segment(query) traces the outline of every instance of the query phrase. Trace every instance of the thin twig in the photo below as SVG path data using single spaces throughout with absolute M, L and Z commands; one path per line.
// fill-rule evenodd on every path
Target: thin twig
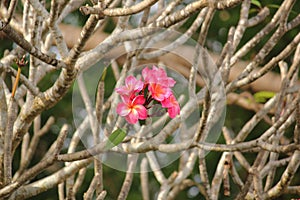
M 83 196 L 85 200 L 91 200 L 98 184 L 99 180 L 99 174 L 96 174 L 93 178 L 88 189 L 84 194 L 84 196 Z
M 3 161 L 4 181 L 4 185 L 7 185 L 11 183 L 12 177 L 12 156 L 13 158 L 12 149 L 13 127 L 15 119 L 17 115 L 17 105 L 15 99 L 12 97 L 11 96 L 8 106 L 8 111 L 7 118 L 6 131 L 4 137 L 4 156 Z
M 134 171 L 138 157 L 138 155 L 128 155 L 128 166 L 125 178 L 121 189 L 118 198 L 118 200 L 125 200 L 127 198 L 128 194 L 129 191 L 133 180 Z
M 145 0 L 143 1 L 138 3 L 130 7 L 124 8 L 109 8 L 102 10 L 102 8 L 85 6 L 81 7 L 80 10 L 84 15 L 95 14 L 97 14 L 101 16 L 101 17 L 106 16 L 116 17 L 117 16 L 123 16 L 135 14 L 149 7 L 158 1 L 159 0 Z
M 148 171 L 148 162 L 146 158 L 143 158 L 142 162 L 141 163 L 141 174 L 140 172 L 141 185 L 143 200 L 150 200 L 149 191 L 149 186 L 148 182 L 149 184 Z

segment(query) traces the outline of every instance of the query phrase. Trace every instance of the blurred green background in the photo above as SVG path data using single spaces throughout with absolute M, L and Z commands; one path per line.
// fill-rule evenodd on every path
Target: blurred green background
M 37 163 L 43 156 L 53 141 L 55 140 L 60 129 L 64 123 L 71 124 L 73 128 L 69 136 L 70 139 L 75 128 L 73 119 L 72 108 L 72 90 L 70 90 L 63 100 L 53 107 L 42 114 L 42 123 L 45 123 L 49 116 L 55 116 L 57 122 L 52 127 L 50 132 L 44 135 L 38 147 L 39 152 L 35 154 L 34 161 L 31 166 Z M 206 44 L 207 48 L 214 52 L 219 53 L 227 39 L 227 34 L 230 27 L 237 24 L 239 17 L 240 5 L 234 8 L 222 11 L 216 11 L 208 33 Z M 262 7 L 266 6 L 270 8 L 271 13 L 265 22 L 248 29 L 242 39 L 240 46 L 246 42 L 265 26 L 272 16 L 277 10 L 282 1 L 276 0 L 273 1 L 263 0 L 261 1 L 252 1 L 250 17 L 256 15 Z M 237 106 L 232 105 L 227 107 L 225 126 L 237 133 L 245 123 L 253 116 L 254 112 L 243 109 Z M 122 185 L 125 174 L 104 165 L 104 187 L 108 193 L 106 199 L 117 199 L 118 193 Z M 281 40 L 271 52 L 267 59 L 268 60 L 274 55 L 278 54 L 294 37 L 299 32 L 299 28 L 286 33 Z M 130 200 L 137 200 L 141 199 L 141 187 L 139 178 L 139 174 L 135 174 L 133 182 L 128 198 Z M 209 177 L 211 181 L 221 153 L 211 152 L 206 157 L 209 170 Z M 86 17 L 82 16 L 80 12 L 76 11 L 69 15 L 63 22 L 77 26 L 81 26 L 86 22 Z M 176 199 L 203 199 L 196 187 L 192 187 L 183 191 Z M 55 72 L 47 75 L 39 84 L 42 92 L 52 85 L 60 72 Z M 151 199 L 155 198 L 159 190 L 159 184 L 155 179 L 153 173 L 149 172 L 149 182 Z M 6 49 L 11 50 L 15 45 L 3 35 L 0 35 L 0 56 L 2 57 Z M 38 200 L 48 200 L 57 199 L 57 189 L 55 188 L 32 198 Z M 82 199 L 83 195 L 87 188 L 93 174 L 93 169 L 91 165 L 87 171 L 88 176 L 85 179 L 85 183 L 78 194 L 76 199 Z M 262 121 L 249 135 L 249 139 L 258 137 L 269 126 Z M 273 33 L 264 38 L 264 41 L 251 50 L 243 59 L 247 60 L 252 58 L 261 48 L 263 44 Z M 106 89 L 105 98 L 108 98 L 114 87 L 115 79 L 106 79 Z M 178 168 L 178 164 L 177 160 L 172 164 L 162 169 L 167 177 Z M 231 197 L 226 197 L 221 195 L 221 199 L 232 199 L 239 190 L 237 186 L 231 184 Z M 190 178 L 199 184 L 201 181 L 198 172 L 198 168 L 196 165 L 194 171 Z M 300 1 L 297 1 L 290 16 L 291 19 L 297 16 L 300 12 L 295 8 L 300 8 Z M 18 169 L 20 157 L 20 152 L 19 148 L 14 158 L 14 170 Z M 196 14 L 189 19 L 181 29 L 182 33 L 192 22 Z M 56 167 L 47 170 L 38 176 L 37 179 L 51 173 Z M 285 168 L 280 168 L 276 173 L 275 180 L 279 180 L 281 174 Z M 105 31 L 109 33 L 113 30 L 112 23 L 107 23 Z M 243 179 L 247 176 L 242 167 L 237 167 Z M 300 198 L 294 195 L 287 195 L 279 199 L 283 199 Z M 251 164 L 255 155 L 250 153 L 246 156 Z M 292 181 L 296 184 L 300 184 L 300 176 L 296 176 Z M 108 77 L 113 77 L 111 69 L 108 67 Z M 218 142 L 225 143 L 222 134 Z M 18 4 L 17 12 L 22 11 L 22 6 Z M 290 129 L 286 135 L 291 136 L 293 130 Z M 197 41 L 197 33 L 192 37 Z M 291 57 L 285 61 L 290 62 Z M 22 74 L 27 74 L 25 69 Z M 234 183 L 231 178 L 229 183 Z M 219 190 L 222 194 L 223 189 Z M 32 129 L 29 133 L 32 134 Z M 296 172 L 299 175 L 300 171 Z

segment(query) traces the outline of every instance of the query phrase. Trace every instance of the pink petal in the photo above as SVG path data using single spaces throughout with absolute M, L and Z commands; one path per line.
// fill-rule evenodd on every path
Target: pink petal
M 175 110 L 171 107 L 172 108 L 168 108 L 168 113 L 170 117 L 171 118 L 175 118 L 177 114 L 176 114 Z
M 171 118 L 175 118 L 176 116 L 180 114 L 180 108 L 178 104 L 177 106 L 175 106 L 168 108 L 168 113 Z
M 173 118 L 177 116 L 179 113 L 180 115 L 180 108 L 178 103 L 174 95 L 172 93 L 168 98 L 164 99 L 165 100 L 161 102 L 162 106 L 163 107 L 168 108 L 168 112 L 170 117 Z
M 133 112 L 128 113 L 130 114 L 125 117 L 126 121 L 130 123 L 130 124 L 134 124 L 137 123 L 138 119 L 138 112 L 134 110 L 131 111 Z
M 167 87 L 173 87 L 174 86 L 176 82 L 173 78 L 167 77 L 165 81 L 166 81 Z
M 124 95 L 120 95 L 121 98 L 124 103 L 129 104 L 130 104 L 131 100 L 130 96 Z
M 158 101 L 163 101 L 164 99 L 169 97 L 172 93 L 170 89 L 161 85 L 162 84 L 150 84 L 149 86 L 149 90 L 151 93 L 153 98 Z
M 127 92 L 127 88 L 125 86 L 121 86 L 121 87 L 115 89 L 116 92 L 122 95 L 122 94 L 126 94 Z
M 145 81 L 148 82 L 149 80 L 149 76 L 151 72 L 150 73 L 151 70 L 147 67 L 142 70 L 142 75 Z
M 156 71 L 159 69 L 154 65 L 153 64 L 152 68 L 155 72 Z
M 145 103 L 145 99 L 143 95 L 140 95 L 136 96 L 133 100 L 132 104 L 135 105 L 140 104 L 144 104 Z
M 146 119 L 148 115 L 147 113 L 147 109 L 143 106 L 141 105 L 137 105 L 133 108 L 138 112 L 139 119 Z
M 154 72 L 156 71 L 150 69 L 147 67 L 142 70 L 142 75 L 146 83 L 156 83 L 158 80 L 157 76 L 157 72 Z
M 127 104 L 123 103 L 119 103 L 117 106 L 117 110 L 116 108 L 117 113 L 121 116 L 125 116 L 129 114 L 130 113 L 130 109 L 129 109 Z
M 167 108 L 172 107 L 175 105 L 178 105 L 178 103 L 175 97 L 171 91 L 171 93 L 169 97 L 165 99 L 161 102 L 162 106 L 163 107 Z
M 133 94 L 142 90 L 144 85 L 142 81 L 141 80 L 137 80 L 134 76 L 130 75 L 125 80 L 125 86 L 121 86 L 121 87 L 115 89 L 117 93 L 121 94 L 119 95 L 124 95 L 131 96 Z
M 156 70 L 158 74 L 156 75 L 160 76 L 158 77 L 163 79 L 168 77 L 167 76 L 167 75 L 164 69 L 160 68 L 156 68 L 155 66 L 155 70 Z
M 169 108 L 173 106 L 173 104 L 170 100 L 169 98 L 165 98 L 162 102 L 161 100 L 162 107 L 167 108 Z
M 166 91 L 164 95 L 165 95 L 165 98 L 169 98 L 172 94 L 172 93 L 171 89 L 167 88 L 166 87 Z
M 137 82 L 135 84 L 134 88 L 135 92 L 139 92 L 143 89 L 144 85 L 144 84 L 141 80 L 137 80 Z
M 158 90 L 154 87 L 150 87 L 149 90 L 151 92 L 152 98 L 153 98 L 158 101 L 162 101 L 164 98 L 164 97 L 163 93 L 156 91 Z
M 162 94 L 157 93 L 153 95 L 153 98 L 158 101 L 163 101 L 165 98 L 166 97 Z
M 141 80 L 137 80 L 134 76 L 131 75 L 127 77 L 125 81 L 125 83 L 129 90 L 131 90 L 133 92 L 138 92 L 142 90 L 144 85 L 144 84 Z
M 129 86 L 130 85 L 134 85 L 137 80 L 136 79 L 134 76 L 131 75 L 129 76 L 125 79 L 125 84 Z

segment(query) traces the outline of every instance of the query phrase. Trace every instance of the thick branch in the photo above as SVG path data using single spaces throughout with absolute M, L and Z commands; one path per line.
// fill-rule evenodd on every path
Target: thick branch
M 10 38 L 27 52 L 41 60 L 46 63 L 56 67 L 59 68 L 64 68 L 66 67 L 65 63 L 61 61 L 51 57 L 48 55 L 43 53 L 37 48 L 33 46 L 27 41 L 25 40 L 23 36 L 13 29 L 10 25 L 6 25 L 2 30 L 6 33 L 6 35 Z

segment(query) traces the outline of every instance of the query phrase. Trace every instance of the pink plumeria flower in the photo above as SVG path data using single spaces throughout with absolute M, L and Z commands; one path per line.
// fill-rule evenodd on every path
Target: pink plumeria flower
M 173 79 L 167 76 L 167 75 L 164 69 L 153 66 L 152 69 L 152 70 L 147 67 L 142 70 L 142 75 L 144 79 L 146 84 L 148 83 L 150 84 L 154 83 L 158 83 L 164 86 L 165 87 L 172 87 L 175 85 L 176 81 Z
M 144 84 L 141 80 L 137 80 L 134 76 L 130 75 L 125 80 L 125 86 L 121 86 L 121 87 L 115 89 L 117 93 L 118 93 L 122 96 L 127 96 L 129 97 L 136 93 L 141 91 L 143 89 L 144 85 Z
M 142 70 L 142 75 L 144 79 L 146 84 L 149 83 L 157 82 L 157 78 L 153 72 L 153 70 L 152 70 L 147 67 Z
M 176 99 L 174 95 L 172 94 L 167 98 L 166 98 L 161 102 L 162 106 L 163 107 L 168 109 L 168 113 L 171 118 L 175 118 L 176 116 L 180 114 L 180 108 L 179 104 Z
M 151 93 L 153 99 L 154 99 L 160 102 L 164 100 L 164 99 L 169 97 L 171 95 L 171 91 L 170 88 L 164 86 L 158 83 L 152 83 L 151 85 L 150 83 L 148 88 Z
M 158 78 L 158 82 L 164 86 L 167 87 L 173 87 L 175 85 L 176 81 L 172 78 L 168 77 L 164 69 L 160 68 L 155 68 L 157 67 L 153 66 L 154 70 L 154 73 L 156 73 Z
M 137 123 L 138 120 L 141 119 L 143 120 L 147 118 L 147 109 L 142 105 L 145 103 L 145 99 L 143 95 L 139 95 L 135 97 L 132 100 L 126 96 L 122 96 L 122 98 L 123 102 L 119 103 L 117 106 L 117 112 L 120 116 L 125 117 L 126 121 L 131 124 L 133 124 Z
M 160 111 L 166 112 L 163 108 L 167 108 L 168 113 L 171 118 L 175 118 L 176 116 L 180 114 L 180 109 L 179 104 L 176 99 L 172 92 L 171 88 L 175 85 L 176 81 L 172 78 L 167 76 L 167 74 L 164 69 L 153 66 L 152 69 L 147 67 L 142 70 L 142 76 L 144 81 L 138 80 L 133 76 L 128 76 L 125 80 L 125 85 L 115 89 L 117 93 L 119 93 L 123 101 L 117 105 L 117 113 L 121 116 L 125 118 L 129 124 L 135 124 L 139 119 L 143 120 L 149 117 L 153 116 L 157 116 L 161 112 L 156 111 L 155 106 L 159 106 Z M 147 114 L 148 110 L 151 110 L 152 114 Z

